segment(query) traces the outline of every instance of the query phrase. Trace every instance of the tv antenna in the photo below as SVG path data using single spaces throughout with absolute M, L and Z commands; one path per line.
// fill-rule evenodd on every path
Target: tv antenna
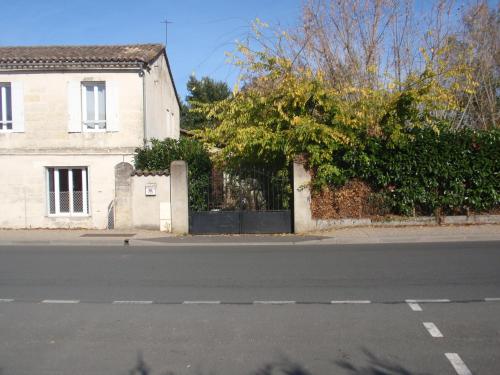
M 165 48 L 167 47 L 168 43 L 168 25 L 174 23 L 166 18 L 160 22 L 166 25 L 165 26 Z

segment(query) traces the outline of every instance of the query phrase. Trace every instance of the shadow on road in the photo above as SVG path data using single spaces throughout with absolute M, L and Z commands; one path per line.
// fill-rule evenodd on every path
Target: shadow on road
M 382 359 L 365 349 L 363 351 L 367 358 L 367 364 L 359 366 L 350 361 L 342 360 L 331 362 L 337 367 L 326 374 L 314 374 L 305 369 L 302 365 L 285 357 L 279 360 L 265 364 L 256 371 L 249 373 L 251 375 L 320 375 L 335 374 L 358 375 L 431 375 L 428 374 L 412 372 L 399 364 Z M 128 375 L 154 375 L 143 359 L 141 354 L 138 355 L 137 363 L 133 369 L 129 371 Z M 158 375 L 177 375 L 173 372 L 166 371 Z M 197 371 L 196 375 L 203 375 L 202 371 Z M 245 370 L 240 375 L 248 374 Z M 209 375 L 217 375 L 210 371 Z
M 252 372 L 251 375 L 313 375 L 299 364 L 291 361 L 285 358 L 278 361 L 266 364 L 256 371 Z M 135 367 L 129 371 L 128 375 L 154 375 L 143 359 L 141 354 L 139 354 Z M 168 371 L 160 374 L 162 375 L 177 375 L 173 372 Z M 203 375 L 202 371 L 198 371 L 196 375 Z M 217 375 L 210 371 L 209 375 Z
M 367 358 L 367 365 L 362 366 L 358 366 L 351 361 L 341 360 L 334 362 L 338 366 L 346 371 L 342 372 L 351 375 L 431 375 L 429 374 L 419 373 L 413 372 L 394 362 L 388 361 L 380 358 L 365 348 L 363 351 Z

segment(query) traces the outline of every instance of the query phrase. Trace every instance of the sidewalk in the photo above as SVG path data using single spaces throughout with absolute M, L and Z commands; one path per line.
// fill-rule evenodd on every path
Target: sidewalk
M 127 239 L 130 246 L 200 246 L 269 245 L 307 245 L 391 243 L 451 242 L 464 241 L 500 241 L 500 224 L 485 224 L 483 225 L 455 226 L 382 227 L 366 227 L 348 228 L 312 233 L 305 235 L 222 235 L 204 236 L 175 236 L 159 231 L 133 230 L 0 230 L 0 246 L 11 245 L 54 245 L 77 246 L 124 246 Z
M 325 244 L 352 244 L 375 243 L 406 243 L 439 242 L 478 241 L 500 241 L 500 224 L 485 224 L 483 225 L 456 225 L 434 226 L 417 226 L 395 227 L 368 227 L 346 228 L 314 233 L 317 234 L 329 237 L 321 242 Z

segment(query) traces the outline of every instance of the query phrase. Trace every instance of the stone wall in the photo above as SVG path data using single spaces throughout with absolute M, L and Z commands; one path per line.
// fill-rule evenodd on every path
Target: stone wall
M 294 162 L 293 169 L 294 220 L 294 232 L 299 234 L 309 232 L 348 227 L 375 226 L 385 226 L 389 227 L 410 226 L 454 225 L 479 224 L 496 224 L 500 223 L 500 215 L 491 215 L 485 214 L 481 215 L 461 216 L 445 216 L 438 218 L 433 216 L 417 217 L 390 217 L 377 220 L 370 218 L 352 218 L 330 219 L 317 219 L 313 218 L 311 207 L 311 191 L 310 186 L 311 180 L 311 176 L 299 159 Z
M 170 171 L 134 171 L 132 165 L 123 162 L 117 165 L 115 171 L 116 188 L 114 213 L 115 219 L 115 229 L 127 229 L 134 228 L 166 231 L 178 234 L 188 234 L 188 193 L 187 164 L 183 161 L 173 161 L 170 167 Z
M 0 206 L 0 228 L 71 228 L 104 229 L 108 228 L 108 208 L 115 198 L 115 181 L 114 170 L 115 166 L 123 161 L 132 162 L 133 155 L 104 153 L 95 155 L 63 154 L 44 154 L 33 155 L 0 155 Z M 47 167 L 87 167 L 88 181 L 89 214 L 85 216 L 60 216 L 49 215 L 48 204 Z
M 163 54 L 152 64 L 152 68 L 149 72 L 145 72 L 144 82 L 146 103 L 145 113 L 147 126 L 146 133 L 146 139 L 154 138 L 159 139 L 163 139 L 167 137 L 178 139 L 180 135 L 180 110 L 166 61 Z
M 121 150 L 126 149 L 133 152 L 134 148 L 142 145 L 144 136 L 143 125 L 143 94 L 142 79 L 137 72 L 69 72 L 65 73 L 57 72 L 45 72 L 35 73 L 0 74 L 0 82 L 21 82 L 24 102 L 24 133 L 0 133 L 0 153 L 4 151 L 8 153 L 29 152 L 36 150 L 57 150 L 57 152 L 92 152 L 96 150 Z M 81 111 L 81 108 L 70 108 L 70 96 L 68 91 L 71 84 L 75 83 L 79 87 L 81 81 L 102 81 L 113 84 L 116 98 L 106 97 L 106 101 L 115 100 L 117 104 L 118 130 L 113 132 L 68 132 L 71 112 Z
M 165 175 L 155 174 L 153 175 L 135 175 L 131 177 L 132 187 L 132 226 L 135 228 L 170 231 L 171 230 L 170 207 L 170 175 Z

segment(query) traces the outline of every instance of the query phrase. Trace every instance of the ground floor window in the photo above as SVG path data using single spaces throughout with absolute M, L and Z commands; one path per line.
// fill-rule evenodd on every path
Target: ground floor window
M 88 215 L 89 211 L 88 206 L 88 187 L 87 168 L 83 167 L 73 168 L 57 168 L 47 168 L 48 202 L 49 214 L 54 215 Z

